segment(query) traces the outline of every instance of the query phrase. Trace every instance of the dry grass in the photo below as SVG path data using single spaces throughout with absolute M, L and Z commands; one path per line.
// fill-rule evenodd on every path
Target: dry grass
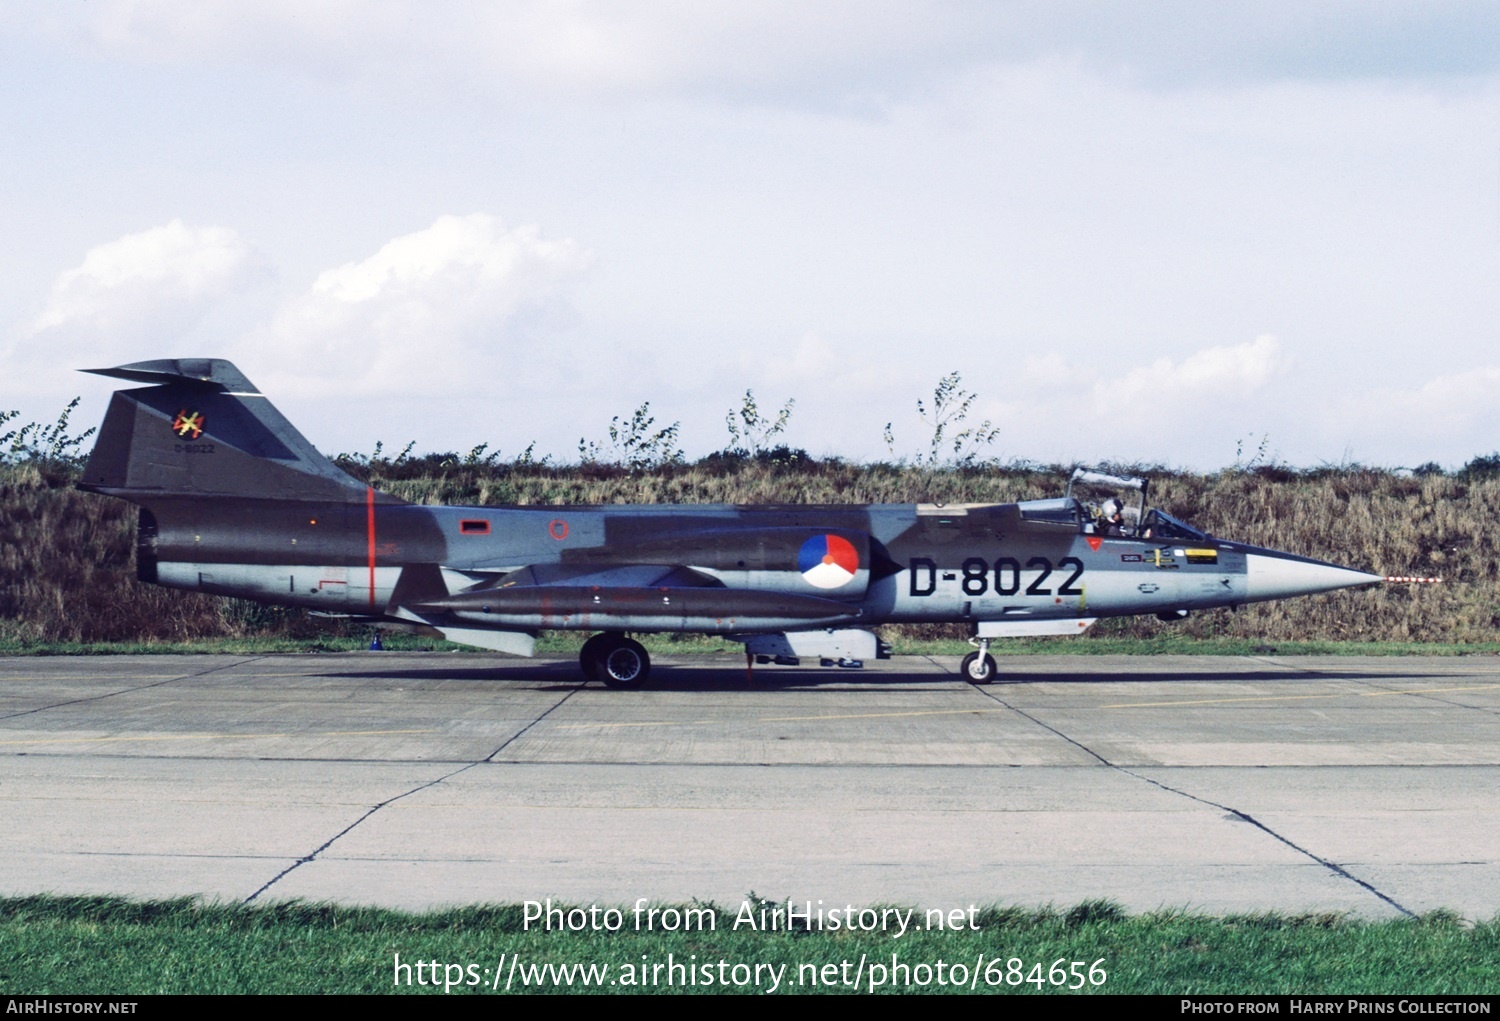
M 185 641 L 210 637 L 244 637 L 270 626 L 284 633 L 315 632 L 321 625 L 303 616 L 249 603 L 141 584 L 134 576 L 135 507 L 72 489 L 72 477 L 44 473 L 32 465 L 0 466 L 0 638 L 32 642 L 125 641 Z

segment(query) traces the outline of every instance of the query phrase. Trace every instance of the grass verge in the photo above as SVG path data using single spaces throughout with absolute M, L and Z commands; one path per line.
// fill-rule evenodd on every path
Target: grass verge
M 0 900 L 0 987 L 12 994 L 444 993 L 512 992 L 767 992 L 779 972 L 779 992 L 1053 992 L 1078 983 L 1085 992 L 1172 994 L 1485 994 L 1500 989 L 1500 920 L 1470 925 L 1446 911 L 1398 921 L 1359 921 L 1336 915 L 1216 917 L 1168 912 L 1129 916 L 1109 902 L 1089 902 L 1065 911 L 986 907 L 962 916 L 957 930 L 926 931 L 924 911 L 915 910 L 904 936 L 880 932 L 754 931 L 734 924 L 742 909 L 766 906 L 763 900 L 725 907 L 696 903 L 677 910 L 699 912 L 693 932 L 636 931 L 632 908 L 621 907 L 617 932 L 547 932 L 525 925 L 522 905 L 465 908 L 421 914 L 297 903 L 250 908 L 180 900 L 144 903 L 114 898 L 41 896 Z

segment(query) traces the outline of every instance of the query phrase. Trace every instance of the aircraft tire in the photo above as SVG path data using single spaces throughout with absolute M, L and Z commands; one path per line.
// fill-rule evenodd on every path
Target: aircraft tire
M 606 686 L 617 689 L 635 689 L 644 686 L 650 675 L 650 659 L 646 649 L 637 642 L 628 638 L 615 636 L 613 641 L 604 649 L 599 657 L 599 676 Z
M 993 657 L 988 654 L 973 652 L 963 658 L 960 665 L 960 672 L 964 679 L 974 684 L 988 684 L 993 682 L 997 673 L 997 666 Z
M 623 638 L 621 635 L 604 632 L 595 635 L 586 640 L 580 650 L 579 659 L 581 669 L 586 679 L 590 681 L 600 680 L 603 673 L 601 662 L 604 655 L 612 643 Z

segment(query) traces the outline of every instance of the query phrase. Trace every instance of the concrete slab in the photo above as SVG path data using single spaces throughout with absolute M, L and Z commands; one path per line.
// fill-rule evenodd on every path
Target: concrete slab
M 219 899 L 300 897 L 410 907 L 543 897 L 628 904 L 636 899 L 736 901 L 747 894 L 854 902 L 1060 904 L 1104 896 L 1137 910 L 1167 907 L 1218 911 L 1348 911 L 1375 917 L 1444 907 L 1484 919 L 1500 913 L 1500 666 L 1496 658 L 1032 657 L 1001 660 L 1004 683 L 979 689 L 957 680 L 955 663 L 916 657 L 871 665 L 866 671 L 760 668 L 749 688 L 740 657 L 662 657 L 653 691 L 619 692 L 579 684 L 574 663 L 482 656 L 386 653 L 327 656 L 0 658 L 0 891 L 198 895 Z

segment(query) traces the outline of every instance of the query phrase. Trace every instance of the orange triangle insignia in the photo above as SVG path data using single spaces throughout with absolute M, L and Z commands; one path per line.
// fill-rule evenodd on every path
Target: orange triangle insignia
M 1086 540 L 1091 549 L 1095 551 L 1099 549 L 1102 542 L 1101 538 L 1097 536 L 1087 536 Z

